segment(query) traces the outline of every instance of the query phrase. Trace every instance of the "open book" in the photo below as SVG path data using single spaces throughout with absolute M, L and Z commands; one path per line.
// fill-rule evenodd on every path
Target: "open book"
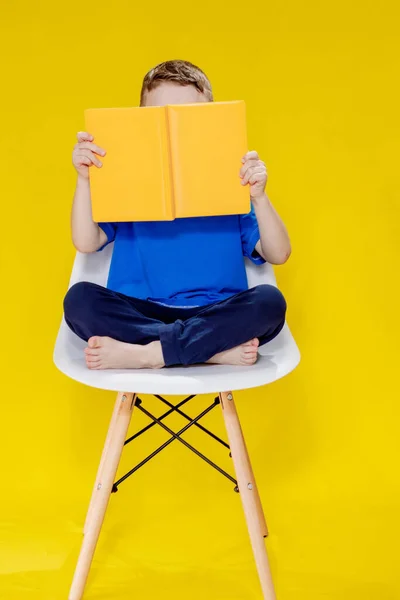
M 249 186 L 242 186 L 239 171 L 242 165 L 241 158 L 247 151 L 245 102 L 237 101 L 127 108 L 89 109 L 85 111 L 85 129 L 94 136 L 94 142 L 107 151 L 106 157 L 101 157 L 103 167 L 90 167 L 90 179 L 93 219 L 97 222 L 172 220 L 176 218 L 234 214 L 243 214 L 250 211 Z

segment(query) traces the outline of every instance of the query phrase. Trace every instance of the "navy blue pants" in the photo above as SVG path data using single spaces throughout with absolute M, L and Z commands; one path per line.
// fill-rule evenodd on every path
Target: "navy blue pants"
M 133 298 L 89 282 L 80 282 L 70 288 L 64 300 L 64 313 L 67 324 L 75 334 L 86 341 L 92 336 L 107 336 L 125 342 L 143 345 L 157 340 L 161 342 L 165 366 L 197 364 L 205 362 L 216 354 L 233 348 L 254 338 L 258 338 L 261 345 L 273 339 L 281 330 L 285 322 L 286 302 L 280 291 L 272 285 L 261 285 L 239 293 L 225 300 L 204 307 L 182 308 L 167 307 L 150 301 Z

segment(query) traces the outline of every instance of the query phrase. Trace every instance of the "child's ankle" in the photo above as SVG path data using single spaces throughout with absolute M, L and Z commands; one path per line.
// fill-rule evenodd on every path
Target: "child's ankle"
M 148 362 L 150 368 L 158 369 L 164 367 L 165 363 L 163 357 L 162 349 L 160 341 L 151 342 L 145 346 L 146 352 L 146 362 Z

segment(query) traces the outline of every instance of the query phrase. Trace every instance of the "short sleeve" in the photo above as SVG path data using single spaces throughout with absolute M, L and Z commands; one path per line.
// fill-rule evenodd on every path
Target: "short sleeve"
M 255 247 L 260 238 L 260 234 L 256 217 L 253 207 L 248 214 L 240 215 L 239 214 L 241 236 L 243 255 L 248 258 L 257 265 L 263 264 L 266 262 L 262 256 L 256 251 Z
M 107 240 L 105 244 L 98 249 L 98 251 L 100 251 L 104 249 L 108 244 L 114 241 L 116 233 L 117 227 L 118 226 L 114 223 L 98 223 L 99 227 L 104 231 L 107 237 Z

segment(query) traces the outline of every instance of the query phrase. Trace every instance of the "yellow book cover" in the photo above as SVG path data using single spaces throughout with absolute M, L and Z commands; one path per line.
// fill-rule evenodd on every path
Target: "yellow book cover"
M 247 150 L 245 102 L 237 101 L 171 105 L 160 107 L 145 107 L 102 109 L 89 109 L 85 111 L 85 127 L 94 137 L 95 143 L 108 151 L 103 160 L 103 168 L 90 168 L 90 179 L 93 219 L 97 222 L 146 221 L 171 220 L 175 218 L 247 213 L 250 209 L 249 188 L 241 185 L 239 175 L 242 157 Z

